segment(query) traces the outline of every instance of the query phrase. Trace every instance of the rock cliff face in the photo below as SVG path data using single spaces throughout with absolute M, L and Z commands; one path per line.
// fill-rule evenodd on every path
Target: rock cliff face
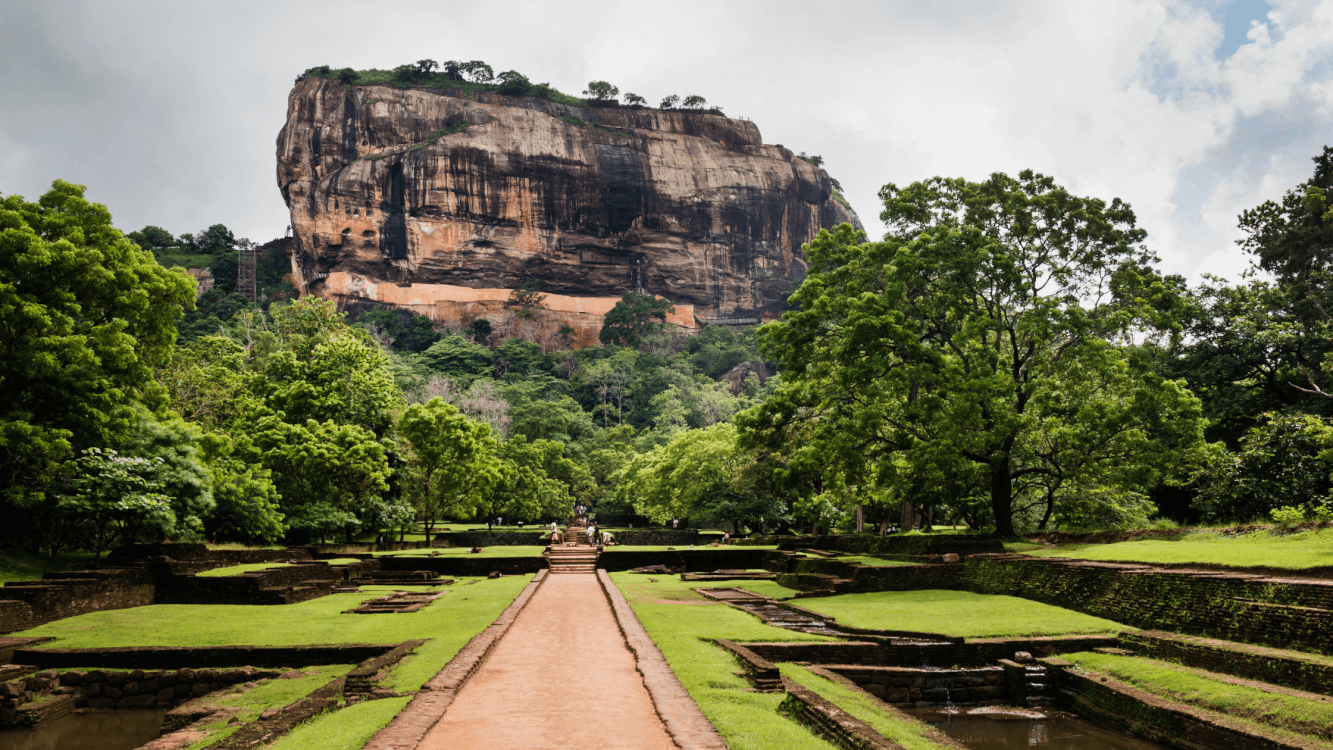
M 278 182 L 290 211 L 294 237 L 293 274 L 300 289 L 351 306 L 386 304 L 407 308 L 442 321 L 465 324 L 484 316 L 503 329 L 515 323 L 502 307 L 511 290 L 530 282 L 547 295 L 537 334 L 551 337 L 562 323 L 573 326 L 577 345 L 594 345 L 602 316 L 626 290 L 658 295 L 677 304 L 673 323 L 684 326 L 754 322 L 779 316 L 806 269 L 799 248 L 824 228 L 859 220 L 834 196 L 828 175 L 780 146 L 764 145 L 754 123 L 709 114 L 612 107 L 573 107 L 534 97 L 510 97 L 491 92 L 356 86 L 314 77 L 299 81 L 290 96 L 287 120 L 277 140 Z

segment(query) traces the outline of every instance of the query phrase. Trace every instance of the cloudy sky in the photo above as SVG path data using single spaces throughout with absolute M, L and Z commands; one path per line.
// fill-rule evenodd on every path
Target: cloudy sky
M 38 197 L 57 177 L 86 185 L 126 231 L 153 223 L 179 234 L 220 222 L 259 242 L 281 235 L 289 221 L 275 182 L 275 143 L 294 76 L 314 65 L 388 68 L 422 58 L 485 60 L 498 71 L 512 68 L 577 96 L 590 79 L 605 79 L 656 102 L 666 94 L 697 94 L 757 123 L 767 142 L 823 156 L 874 236 L 881 234 L 876 193 L 887 181 L 901 185 L 938 174 L 979 180 L 992 172 L 1031 168 L 1052 175 L 1076 193 L 1130 201 L 1168 273 L 1237 275 L 1249 262 L 1235 247 L 1237 214 L 1294 186 L 1312 174 L 1311 158 L 1333 140 L 1333 0 L 1124 0 L 1093 2 L 1021 0 L 829 2 L 758 0 L 695 2 L 504 1 L 470 2 L 245 2 L 84 2 L 0 0 L 0 193 Z

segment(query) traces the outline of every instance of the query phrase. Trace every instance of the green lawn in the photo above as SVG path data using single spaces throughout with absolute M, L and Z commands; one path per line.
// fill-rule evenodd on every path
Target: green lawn
M 267 750 L 308 750 L 313 747 L 322 750 L 358 750 L 380 729 L 387 725 L 410 701 L 410 697 L 402 697 L 368 701 L 333 712 L 324 713 L 305 723 L 272 745 L 267 746 Z
M 735 673 L 741 670 L 733 657 L 707 640 L 718 637 L 741 641 L 818 641 L 830 639 L 767 626 L 751 615 L 723 604 L 708 601 L 692 590 L 701 586 L 724 585 L 683 582 L 675 577 L 656 577 L 657 583 L 649 582 L 654 576 L 614 572 L 611 576 L 691 696 L 734 750 L 826 750 L 833 747 L 787 716 L 777 713 L 782 694 L 748 692 L 749 683 Z
M 251 690 L 239 692 L 235 688 L 219 697 L 208 699 L 208 703 L 217 708 L 237 707 L 241 709 L 236 716 L 243 722 L 251 722 L 258 718 L 263 711 L 269 708 L 281 708 L 306 696 L 354 669 L 356 664 L 324 665 L 303 668 L 304 676 L 298 679 L 271 679 L 260 682 L 258 686 Z
M 953 744 L 941 744 L 933 739 L 941 736 L 939 731 L 888 706 L 861 691 L 854 690 L 829 680 L 795 664 L 780 664 L 779 668 L 784 676 L 813 691 L 907 750 L 943 750 L 957 746 Z
M 77 553 L 53 556 L 37 554 L 16 550 L 7 550 L 0 554 L 0 583 L 41 579 L 45 573 L 87 568 L 95 564 L 92 553 Z
M 1260 566 L 1296 569 L 1333 565 L 1333 529 L 1319 529 L 1284 535 L 1261 531 L 1235 536 L 1226 536 L 1216 529 L 1194 531 L 1170 537 L 1104 544 L 1071 544 L 1055 548 L 1022 552 L 1036 557 L 1067 557 L 1092 560 L 1156 563 L 1192 563 L 1243 567 Z
M 837 562 L 858 563 L 869 566 L 882 567 L 902 566 L 916 564 L 914 563 L 882 559 L 870 556 L 860 555 L 836 557 Z
M 446 556 L 453 557 L 461 556 L 484 557 L 539 557 L 546 548 L 542 546 L 535 545 L 531 546 L 490 546 L 482 547 L 481 553 L 472 553 L 465 547 L 435 548 L 372 553 L 377 556 L 412 557 L 427 557 L 434 553 L 442 557 Z
M 939 633 L 970 638 L 1032 636 L 1117 632 L 1131 629 L 1114 622 L 1049 605 L 1014 597 L 941 590 L 860 593 L 802 600 L 800 605 L 804 608 L 832 616 L 841 624 L 861 628 Z
M 1319 747 L 1333 747 L 1328 741 L 1333 740 L 1333 701 L 1312 699 L 1266 692 L 1257 688 L 1218 681 L 1217 675 L 1177 664 L 1149 659 L 1084 652 L 1061 657 L 1084 668 L 1112 676 L 1162 698 L 1223 714 L 1234 720 L 1291 736 L 1316 737 L 1325 741 Z
M 44 645 L 50 648 L 90 648 L 124 646 L 292 645 L 346 643 L 395 643 L 415 638 L 433 638 L 432 644 L 419 650 L 413 661 L 418 661 L 423 653 L 434 652 L 437 657 L 448 651 L 449 656 L 493 621 L 530 580 L 531 576 L 508 576 L 495 580 L 462 578 L 430 606 L 417 612 L 379 615 L 341 614 L 382 592 L 331 595 L 291 605 L 156 605 L 95 612 L 46 624 L 20 634 L 27 636 L 54 636 L 56 640 Z
M 245 573 L 275 568 L 292 567 L 289 563 L 264 562 L 266 563 L 260 563 L 244 564 L 212 569 L 200 572 L 196 574 L 199 577 L 226 577 L 238 575 Z

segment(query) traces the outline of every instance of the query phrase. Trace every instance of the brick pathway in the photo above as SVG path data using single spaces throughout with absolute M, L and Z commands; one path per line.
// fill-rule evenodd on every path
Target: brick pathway
M 662 723 L 596 574 L 551 575 L 540 587 L 477 672 L 458 693 L 442 719 L 427 734 L 420 749 L 486 748 L 492 750 L 569 747 L 670 750 L 676 747 Z

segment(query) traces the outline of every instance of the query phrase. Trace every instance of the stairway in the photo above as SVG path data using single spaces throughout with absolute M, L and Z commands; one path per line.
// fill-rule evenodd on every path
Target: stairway
M 544 554 L 547 559 L 551 574 L 574 573 L 595 573 L 599 552 L 595 546 L 565 544 L 567 545 L 548 547 Z

